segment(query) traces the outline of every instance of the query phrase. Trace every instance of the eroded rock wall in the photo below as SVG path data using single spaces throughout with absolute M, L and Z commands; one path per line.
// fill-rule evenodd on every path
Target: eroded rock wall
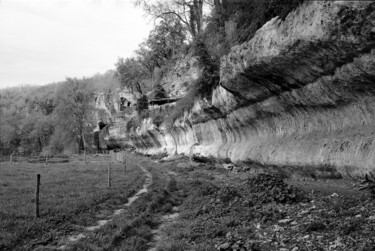
M 167 92 L 170 98 L 178 98 L 183 97 L 187 93 L 192 82 L 196 81 L 200 77 L 202 73 L 202 69 L 199 64 L 198 58 L 190 53 L 178 59 L 173 67 L 166 74 L 161 81 L 161 83 Z
M 283 20 L 274 18 L 260 29 L 252 40 L 233 48 L 230 53 L 221 59 L 220 86 L 214 90 L 211 103 L 206 100 L 197 101 L 192 110 L 175 122 L 173 129 L 149 130 L 130 135 L 131 140 L 140 151 L 151 153 L 165 152 L 203 155 L 226 159 L 236 162 L 257 162 L 281 166 L 293 166 L 313 169 L 324 166 L 333 166 L 342 174 L 361 174 L 375 170 L 375 8 L 374 2 L 344 1 L 307 1 Z

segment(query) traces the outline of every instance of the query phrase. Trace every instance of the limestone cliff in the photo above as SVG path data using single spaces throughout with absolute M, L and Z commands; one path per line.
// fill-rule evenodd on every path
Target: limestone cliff
M 167 71 L 161 82 L 161 83 L 168 93 L 170 98 L 176 98 L 184 96 L 187 92 L 192 82 L 197 80 L 202 74 L 202 70 L 199 65 L 197 57 L 192 55 L 193 54 L 189 53 L 188 54 L 179 58 L 171 69 Z
M 292 12 L 283 21 L 276 17 L 264 25 L 250 41 L 232 48 L 230 53 L 221 59 L 220 84 L 213 92 L 211 100 L 197 100 L 192 109 L 174 123 L 172 128 L 167 130 L 163 125 L 157 130 L 143 130 L 127 135 L 113 135 L 118 138 L 128 137 L 139 151 L 152 154 L 161 152 L 204 155 L 243 163 L 256 162 L 270 165 L 317 170 L 322 170 L 326 167 L 334 167 L 343 175 L 349 173 L 362 174 L 375 169 L 375 3 L 367 1 L 307 1 Z

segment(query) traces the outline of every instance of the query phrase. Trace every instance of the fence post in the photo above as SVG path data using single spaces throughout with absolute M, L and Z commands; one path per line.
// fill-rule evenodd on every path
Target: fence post
M 108 165 L 108 187 L 111 187 L 111 161 Z
M 9 161 L 11 165 L 13 161 L 13 153 L 11 153 L 10 156 L 10 160 Z
M 39 195 L 40 179 L 40 174 L 37 174 L 37 180 L 35 192 L 35 217 L 38 218 L 39 218 L 40 214 L 39 213 Z
M 87 163 L 86 158 L 86 151 L 84 149 L 84 163 L 86 164 Z

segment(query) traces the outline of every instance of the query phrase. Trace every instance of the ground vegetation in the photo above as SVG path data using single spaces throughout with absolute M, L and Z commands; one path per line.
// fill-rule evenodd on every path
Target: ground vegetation
M 375 249 L 374 229 L 375 225 L 374 200 L 368 193 L 353 189 L 353 183 L 349 180 L 315 180 L 304 177 L 287 178 L 275 173 L 255 173 L 248 170 L 228 169 L 214 161 L 196 163 L 186 157 L 178 156 L 174 159 L 165 159 L 165 155 L 148 157 L 128 152 L 125 156 L 128 169 L 124 176 L 122 164 L 113 164 L 113 185 L 111 189 L 106 188 L 106 165 L 109 157 L 89 157 L 90 165 L 85 165 L 82 158 L 77 162 L 72 159 L 70 163 L 56 164 L 47 168 L 42 164 L 35 164 L 34 169 L 21 163 L 3 167 L 0 184 L 6 191 L 0 195 L 5 204 L 1 204 L 1 225 L 0 246 L 3 250 L 22 249 L 36 249 L 43 250 L 54 247 L 58 247 L 62 240 L 68 236 L 84 232 L 86 237 L 69 245 L 72 250 L 147 250 L 153 247 L 157 250 L 328 250 L 355 250 L 366 251 Z M 85 231 L 84 227 L 93 225 L 98 218 L 108 217 L 142 186 L 145 177 L 139 166 L 146 168 L 152 175 L 152 183 L 147 192 L 141 196 L 112 221 L 94 231 Z M 40 219 L 33 219 L 33 208 L 29 206 L 33 201 L 33 181 L 27 177 L 33 177 L 37 172 L 42 173 L 42 210 Z M 19 183 L 27 184 L 21 190 Z

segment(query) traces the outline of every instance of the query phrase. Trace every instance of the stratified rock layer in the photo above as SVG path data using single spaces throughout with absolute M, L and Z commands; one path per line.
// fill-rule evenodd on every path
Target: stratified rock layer
M 323 166 L 335 167 L 341 174 L 362 174 L 375 170 L 375 8 L 374 2 L 344 1 L 307 1 L 283 20 L 275 18 L 262 27 L 250 41 L 235 47 L 221 60 L 220 85 L 213 93 L 211 102 L 204 100 L 197 100 L 192 110 L 174 123 L 174 127 L 169 130 L 147 130 L 129 135 L 133 143 L 140 151 L 150 153 L 166 152 L 171 153 L 197 154 L 226 159 L 236 162 L 256 162 L 280 166 L 291 166 L 314 170 Z

